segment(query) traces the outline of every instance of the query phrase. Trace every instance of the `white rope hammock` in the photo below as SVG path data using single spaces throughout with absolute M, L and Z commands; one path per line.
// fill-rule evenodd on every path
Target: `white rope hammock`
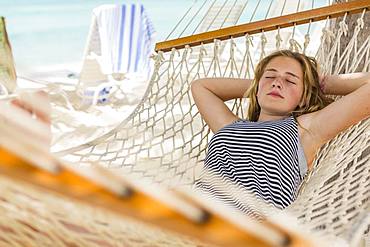
M 249 78 L 253 76 L 253 69 L 258 60 L 275 49 L 288 48 L 314 55 L 316 45 L 312 36 L 313 24 L 309 23 L 305 36 L 297 37 L 296 30 L 301 27 L 295 26 L 291 29 L 290 36 L 284 41 L 280 30 L 221 41 L 217 40 L 211 45 L 201 45 L 198 51 L 188 46 L 181 50 L 173 49 L 170 53 L 159 52 L 154 57 L 155 69 L 145 94 L 135 109 L 124 121 L 107 133 L 93 140 L 58 153 L 64 159 L 70 162 L 83 163 L 93 162 L 112 169 L 116 173 L 129 174 L 136 178 L 173 188 L 191 188 L 194 182 L 200 176 L 207 145 L 212 134 L 201 118 L 190 94 L 190 85 L 193 80 L 203 77 L 228 77 Z M 319 235 L 333 240 L 336 246 L 357 245 L 369 226 L 370 194 L 370 120 L 367 119 L 340 134 L 321 149 L 314 162 L 314 167 L 306 177 L 297 199 L 286 211 L 296 217 L 301 225 Z M 167 246 L 196 246 L 195 242 L 186 238 L 159 232 L 135 222 L 118 220 L 106 212 L 102 213 L 92 208 L 69 203 L 65 200 L 50 196 L 31 188 L 25 194 L 22 190 L 23 186 L 2 177 L 0 183 L 4 191 L 0 198 L 0 209 L 3 213 L 0 219 L 0 229 L 15 233 L 0 237 L 15 245 L 20 235 L 31 246 L 35 235 L 43 246 L 51 243 L 62 246 L 72 242 L 79 245 L 99 245 L 114 246 L 118 243 L 127 243 L 127 245 L 144 246 L 148 244 Z M 322 31 L 321 43 L 316 56 L 324 72 L 329 74 L 346 73 L 357 71 L 370 71 L 370 37 L 360 44 L 356 41 L 364 29 L 364 11 L 359 17 L 355 28 L 348 42 L 344 42 L 348 33 L 348 21 L 346 17 L 334 28 L 327 26 Z M 238 100 L 227 103 L 235 113 L 242 117 L 247 102 Z M 47 206 L 47 210 L 41 210 L 42 214 L 26 212 Z M 37 231 L 33 229 L 48 229 L 47 233 Z M 93 234 L 99 234 L 99 239 L 94 238 Z M 72 228 L 70 222 L 77 222 Z
M 65 159 L 75 162 L 98 162 L 106 167 L 117 169 L 117 172 L 129 173 L 141 179 L 146 178 L 153 182 L 172 187 L 179 186 L 191 186 L 200 174 L 207 145 L 211 134 L 198 113 L 190 94 L 190 83 L 197 78 L 206 77 L 251 77 L 254 65 L 258 60 L 267 54 L 267 35 L 277 37 L 277 47 L 284 48 L 280 42 L 278 31 L 224 41 L 228 46 L 228 56 L 219 53 L 222 42 L 217 40 L 212 45 L 214 49 L 206 49 L 206 45 L 201 45 L 196 59 L 191 59 L 192 48 L 188 47 L 181 50 L 172 49 L 170 53 L 159 52 L 155 57 L 155 70 L 144 97 L 133 113 L 116 128 L 96 140 L 60 153 Z M 306 222 L 314 229 L 320 230 L 322 236 L 328 233 L 351 240 L 355 231 L 366 228 L 367 221 L 362 222 L 363 215 L 358 214 L 369 209 L 369 159 L 370 121 L 366 120 L 341 134 L 322 149 L 315 162 L 314 168 L 307 177 L 297 200 L 288 210 L 293 212 L 302 222 Z M 359 17 L 351 38 L 347 44 L 343 43 L 348 31 L 345 17 L 335 29 L 324 27 L 320 45 L 316 57 L 323 68 L 323 72 L 331 74 L 370 70 L 370 37 L 358 45 L 357 38 L 364 27 L 364 11 Z M 300 51 L 307 50 L 309 40 L 306 36 L 303 42 L 296 39 L 293 32 L 288 43 L 290 49 Z M 245 107 L 242 102 L 236 101 L 229 104 L 233 111 L 241 116 Z M 340 47 L 346 45 L 344 50 L 340 53 Z M 257 41 L 260 45 L 254 45 Z
M 193 48 L 187 47 L 181 50 L 172 49 L 170 53 L 159 52 L 154 58 L 155 62 L 155 70 L 143 99 L 133 112 L 118 126 L 108 133 L 88 143 L 60 152 L 67 159 L 74 162 L 101 161 L 105 166 L 119 168 L 150 177 L 159 182 L 164 183 L 166 179 L 154 179 L 158 175 L 156 166 L 160 166 L 168 172 L 172 172 L 181 178 L 178 183 L 191 182 L 197 177 L 195 168 L 201 166 L 206 146 L 210 137 L 210 132 L 201 119 L 190 94 L 189 86 L 192 81 L 201 77 L 230 77 L 249 78 L 253 77 L 254 65 L 268 53 L 275 49 L 273 41 L 269 41 L 267 37 L 276 37 L 278 41 L 281 40 L 281 30 L 273 32 L 268 32 L 257 35 L 223 41 L 215 40 L 214 44 L 208 45 L 201 45 L 196 57 L 192 56 Z M 290 48 L 302 51 L 301 43 L 307 43 L 307 39 L 297 40 L 293 29 L 288 43 L 276 42 L 279 48 Z M 328 43 L 323 43 L 320 47 L 317 57 L 321 63 L 320 58 L 324 56 L 326 49 L 337 50 L 337 48 Z M 355 53 L 360 60 L 364 58 L 362 51 L 370 48 L 366 41 L 358 51 L 347 49 L 347 54 Z M 229 103 L 234 111 L 242 116 L 245 107 L 238 101 Z M 339 28 L 335 43 L 338 47 L 344 34 Z M 333 61 L 338 55 L 332 52 L 324 58 L 329 61 Z M 222 44 L 227 44 L 228 49 L 220 53 Z M 330 32 L 324 30 L 322 39 L 327 40 L 326 34 Z M 353 71 L 357 68 L 352 68 L 346 72 Z M 343 69 L 344 64 L 336 70 Z M 355 59 L 351 64 L 356 64 Z M 324 73 L 328 70 L 324 67 Z

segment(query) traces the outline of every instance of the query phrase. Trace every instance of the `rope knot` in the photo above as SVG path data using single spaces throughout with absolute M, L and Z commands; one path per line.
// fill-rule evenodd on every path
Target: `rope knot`
M 261 36 L 261 42 L 263 46 L 265 46 L 268 40 L 267 39 L 264 33 L 264 31 Z
M 280 28 L 279 30 L 276 36 L 275 35 L 276 43 L 276 48 L 279 49 L 280 49 L 281 44 L 283 40 L 281 37 L 280 32 Z
M 345 34 L 343 35 L 347 36 L 348 30 L 348 26 L 345 22 L 344 20 L 340 22 L 339 24 L 340 30 Z
M 230 40 L 230 56 L 232 57 L 234 55 L 236 44 L 234 40 L 233 39 L 232 37 Z
M 159 65 L 158 66 L 165 60 L 163 53 L 164 55 L 164 52 L 162 51 L 158 51 L 158 53 L 155 53 L 151 55 L 151 58 L 154 59 L 155 63 L 155 66 Z
M 290 48 L 289 49 L 295 52 L 298 52 L 302 49 L 301 46 L 295 39 L 291 38 L 289 41 L 290 45 Z
M 305 39 L 304 44 L 304 54 L 306 50 L 306 48 L 307 48 L 310 41 L 310 35 L 307 33 L 304 37 L 304 41 Z
M 220 47 L 221 41 L 217 39 L 214 39 L 214 56 L 218 56 L 219 54 L 219 49 Z
M 177 53 L 178 56 L 180 56 L 180 52 L 175 48 L 172 48 L 171 51 L 171 56 L 170 54 L 171 58 L 171 61 L 173 59 L 176 53 Z
M 185 45 L 185 49 L 189 51 L 190 51 L 190 54 L 193 50 L 190 45 L 186 44 L 188 45 Z
M 202 42 L 200 49 L 200 52 L 199 57 L 202 58 L 203 56 L 207 56 L 208 55 L 207 52 L 206 48 L 204 46 Z
M 155 70 L 154 70 L 157 78 L 159 78 L 158 69 L 164 60 L 165 60 L 163 51 L 157 51 L 159 52 L 154 54 L 150 57 L 154 59 L 154 64 Z
M 185 62 L 187 59 L 187 55 L 189 51 L 190 50 L 191 50 L 190 46 L 188 45 L 186 45 L 184 50 L 183 53 L 181 61 L 181 64 L 185 63 Z
M 250 46 L 254 47 L 253 46 L 253 37 L 251 36 L 247 33 L 245 36 L 246 44 L 247 47 Z
M 361 18 L 357 19 L 357 25 L 360 26 L 358 27 L 362 29 L 364 26 L 364 20 L 362 16 Z
M 322 35 L 321 37 L 322 41 L 328 44 L 330 44 L 332 39 L 336 37 L 335 36 L 333 32 L 326 28 L 325 27 L 322 31 Z
M 267 41 L 267 39 L 264 33 L 264 32 L 263 30 L 260 38 L 261 40 L 261 52 L 260 59 L 258 60 L 263 60 L 261 59 L 265 57 L 265 48 Z

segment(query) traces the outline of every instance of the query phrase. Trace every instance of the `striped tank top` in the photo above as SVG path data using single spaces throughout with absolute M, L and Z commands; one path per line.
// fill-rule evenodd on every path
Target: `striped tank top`
M 307 165 L 301 144 L 299 140 L 297 121 L 291 116 L 284 119 L 275 121 L 253 122 L 245 120 L 238 120 L 224 127 L 214 134 L 209 143 L 207 154 L 205 160 L 205 170 L 209 170 L 221 176 L 221 178 L 234 182 L 237 185 L 250 191 L 260 199 L 281 209 L 286 207 L 292 203 L 296 197 L 298 188 L 307 170 Z M 200 188 L 220 199 L 220 195 L 215 195 L 218 193 L 200 180 L 196 182 L 196 187 Z

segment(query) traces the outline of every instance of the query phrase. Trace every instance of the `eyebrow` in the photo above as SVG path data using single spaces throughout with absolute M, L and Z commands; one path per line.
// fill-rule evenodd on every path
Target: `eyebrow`
M 285 73 L 297 78 L 298 79 L 300 79 L 299 76 L 298 76 L 293 73 L 288 71 L 289 72 L 285 72 Z M 264 70 L 267 71 L 278 72 L 276 69 L 272 68 Z

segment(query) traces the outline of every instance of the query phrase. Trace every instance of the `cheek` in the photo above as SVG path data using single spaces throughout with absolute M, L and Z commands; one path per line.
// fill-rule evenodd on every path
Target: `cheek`
M 292 96 L 289 99 L 290 103 L 295 105 L 299 105 L 299 104 L 301 100 L 302 92 L 303 94 L 302 90 L 292 89 L 290 90 L 288 90 L 288 94 Z
M 258 86 L 259 84 L 259 88 L 261 88 L 265 87 L 266 83 L 267 85 L 267 80 L 261 79 L 260 80 Z
M 262 78 L 259 82 L 258 86 L 257 95 L 257 96 L 260 95 L 266 86 L 267 83 Z

